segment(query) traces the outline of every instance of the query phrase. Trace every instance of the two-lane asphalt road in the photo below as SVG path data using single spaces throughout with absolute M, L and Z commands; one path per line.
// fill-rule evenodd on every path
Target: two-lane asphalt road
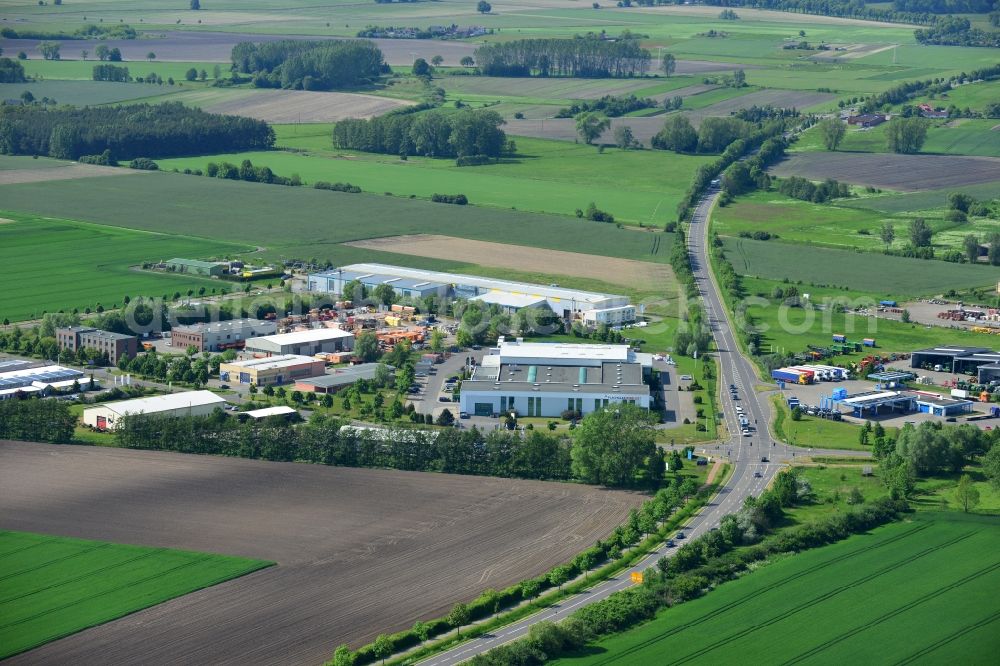
M 758 381 L 752 365 L 740 352 L 730 320 L 722 303 L 721 293 L 709 269 L 708 256 L 708 215 L 720 193 L 713 189 L 702 200 L 693 214 L 688 239 L 693 271 L 714 337 L 721 370 L 722 406 L 730 439 L 719 449 L 727 453 L 733 466 L 732 474 L 718 494 L 683 530 L 688 538 L 694 538 L 718 526 L 723 516 L 737 511 L 746 497 L 759 495 L 791 454 L 791 448 L 772 438 L 770 432 L 771 406 L 766 397 L 759 397 L 755 389 Z M 615 577 L 527 618 L 457 646 L 421 662 L 427 666 L 453 666 L 497 646 L 525 636 L 532 625 L 542 621 L 560 621 L 580 607 L 604 599 L 613 593 L 631 586 L 630 574 L 653 567 L 657 560 L 673 550 L 664 546 L 650 554 L 630 569 Z M 736 416 L 735 405 L 728 388 L 731 384 L 737 387 L 738 402 L 751 424 L 756 424 L 749 437 L 743 436 Z

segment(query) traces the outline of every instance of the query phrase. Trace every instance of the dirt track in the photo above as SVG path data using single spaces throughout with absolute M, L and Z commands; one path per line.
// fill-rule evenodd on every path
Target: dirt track
M 510 245 L 435 235 L 422 234 L 379 238 L 352 242 L 345 244 L 363 248 L 419 256 L 468 262 L 474 264 L 521 271 L 589 278 L 636 288 L 646 288 L 655 284 L 664 284 L 673 279 L 670 266 L 640 261 Z
M 108 176 L 138 175 L 146 172 L 138 170 L 86 164 L 78 164 L 74 163 L 58 167 L 19 169 L 0 169 L 0 185 L 42 182 Z
M 52 643 L 9 660 L 10 664 L 319 664 L 343 641 L 356 646 L 383 631 L 394 631 L 445 613 L 454 602 L 469 599 L 487 587 L 501 588 L 565 560 L 610 532 L 641 499 L 638 495 L 569 484 L 278 463 L 155 452 L 0 441 L 0 528 L 155 546 L 181 548 L 277 560 L 276 567 L 206 589 Z
M 991 182 L 1000 180 L 1000 158 L 939 155 L 917 155 L 833 152 L 796 153 L 770 169 L 775 175 L 782 176 L 796 175 L 815 180 L 830 178 L 851 183 L 904 191 L 915 191 Z

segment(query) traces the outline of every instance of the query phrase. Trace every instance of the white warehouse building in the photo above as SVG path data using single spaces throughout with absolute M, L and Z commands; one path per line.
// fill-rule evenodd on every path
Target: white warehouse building
M 352 332 L 336 328 L 320 328 L 251 338 L 245 341 L 245 351 L 251 353 L 270 356 L 286 355 L 303 356 L 312 356 L 319 353 L 333 353 L 352 350 L 354 345 L 354 336 Z
M 644 379 L 651 369 L 651 357 L 636 354 L 626 345 L 559 343 L 526 343 L 520 340 L 506 341 L 501 338 L 497 347 L 490 352 L 475 369 L 471 378 L 463 382 L 461 388 L 460 411 L 475 415 L 488 416 L 514 411 L 523 416 L 557 417 L 569 409 L 584 415 L 615 403 L 630 402 L 648 410 L 651 400 L 650 388 Z
M 226 401 L 216 394 L 206 390 L 197 390 L 102 404 L 83 410 L 83 421 L 85 425 L 101 430 L 115 430 L 121 418 L 127 415 L 142 414 L 173 417 L 210 415 L 215 409 L 224 407 Z
M 628 323 L 635 320 L 635 307 L 631 305 L 627 296 L 570 289 L 552 285 L 548 286 L 475 276 L 417 269 L 372 263 L 360 263 L 309 275 L 307 286 L 308 291 L 342 294 L 346 284 L 356 280 L 370 289 L 382 284 L 389 284 L 399 296 L 417 298 L 433 296 L 444 298 L 463 298 L 500 306 L 505 312 L 512 313 L 522 308 L 547 307 L 560 317 L 567 320 L 578 319 L 591 325 Z

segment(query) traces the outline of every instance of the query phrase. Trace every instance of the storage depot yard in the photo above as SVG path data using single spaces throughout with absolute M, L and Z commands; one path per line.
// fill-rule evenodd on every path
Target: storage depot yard
M 10 660 L 11 664 L 64 663 L 288 664 L 322 662 L 341 641 L 359 645 L 381 632 L 409 628 L 415 620 L 442 616 L 456 600 L 471 598 L 485 587 L 502 588 L 561 563 L 610 533 L 642 499 L 638 494 L 576 485 L 453 475 L 327 467 L 130 450 L 3 442 L 0 447 L 0 528 L 253 557 L 278 562 L 275 567 L 193 594 L 55 642 Z

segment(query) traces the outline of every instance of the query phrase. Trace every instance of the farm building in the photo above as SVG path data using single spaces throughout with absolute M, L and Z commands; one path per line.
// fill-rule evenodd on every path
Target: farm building
M 246 339 L 245 350 L 253 353 L 270 355 L 297 355 L 310 356 L 321 353 L 334 353 L 353 349 L 354 335 L 350 332 L 335 328 L 322 328 L 289 333 L 263 336 Z
M 586 414 L 615 403 L 630 402 L 648 409 L 650 405 L 650 388 L 644 381 L 645 363 L 625 345 L 608 345 L 561 343 L 527 343 L 500 339 L 498 348 L 492 350 L 475 369 L 471 378 L 463 382 L 460 401 L 460 411 L 486 416 L 513 411 L 525 416 L 557 417 L 568 410 Z
M 282 416 L 288 419 L 299 414 L 294 408 L 287 406 L 275 406 L 243 412 L 239 413 L 239 416 L 255 420 L 259 420 L 275 416 Z
M 242 348 L 248 338 L 273 334 L 277 332 L 277 324 L 272 321 L 247 318 L 227 321 L 201 323 L 173 328 L 171 332 L 171 346 L 185 349 L 193 345 L 199 352 L 217 352 L 232 348 Z
M 356 280 L 369 289 L 384 283 L 390 285 L 398 295 L 417 298 L 430 296 L 475 299 L 488 303 L 495 303 L 509 313 L 525 307 L 542 307 L 543 303 L 561 318 L 587 321 L 586 313 L 617 308 L 627 308 L 614 315 L 624 323 L 635 320 L 635 309 L 629 310 L 629 299 L 625 296 L 568 289 L 552 285 L 546 286 L 483 277 L 366 263 L 349 265 L 341 268 L 309 275 L 307 290 L 341 294 L 346 284 Z
M 170 417 L 210 415 L 215 409 L 223 407 L 226 403 L 223 398 L 207 390 L 174 393 L 165 395 L 108 403 L 85 409 L 83 413 L 83 424 L 102 430 L 114 430 L 121 418 L 127 415 L 143 414 Z
M 977 381 L 981 384 L 987 384 L 991 382 L 1000 380 L 1000 362 L 996 363 L 978 366 Z
M 30 362 L 14 361 L 0 365 L 0 400 L 8 399 L 23 394 L 47 395 L 52 392 L 62 392 L 70 390 L 76 385 L 83 389 L 90 387 L 91 379 L 78 370 L 57 365 L 31 366 Z
M 887 116 L 879 113 L 872 113 L 868 114 L 861 114 L 848 117 L 847 122 L 850 125 L 856 125 L 865 128 L 873 127 L 881 124 L 887 121 Z
M 138 350 L 138 338 L 134 336 L 101 330 L 89 327 L 73 326 L 56 329 L 56 338 L 59 348 L 75 353 L 80 349 L 91 349 L 102 353 L 106 353 L 111 364 L 117 364 L 120 358 L 134 358 Z
M 376 376 L 377 367 L 381 364 L 375 363 L 366 363 L 341 368 L 337 368 L 326 374 L 297 380 L 294 389 L 305 392 L 313 392 L 318 394 L 335 393 L 343 388 L 352 385 L 360 379 L 371 380 Z M 393 366 L 386 366 L 390 372 L 394 371 Z
M 322 375 L 325 369 L 325 362 L 308 356 L 296 355 L 279 355 L 270 357 L 223 363 L 219 367 L 220 379 L 225 382 L 231 381 L 242 384 L 251 384 L 258 386 L 281 385 L 299 379 Z
M 964 348 L 952 346 L 931 348 L 913 352 L 911 356 L 911 367 L 921 369 L 933 369 L 937 366 L 941 366 L 941 371 L 959 373 L 965 371 L 971 371 L 980 366 L 1000 362 L 1000 353 L 994 352 L 986 348 L 977 347 L 969 348 Z
M 167 270 L 179 273 L 184 273 L 209 277 L 220 277 L 225 273 L 228 267 L 224 262 L 210 262 L 197 260 L 178 258 L 174 258 L 164 263 Z

